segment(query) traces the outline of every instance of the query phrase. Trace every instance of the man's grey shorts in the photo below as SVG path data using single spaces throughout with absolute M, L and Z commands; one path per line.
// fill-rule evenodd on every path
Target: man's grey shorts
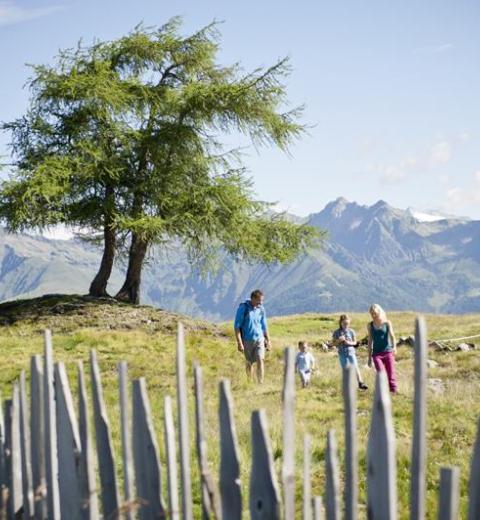
M 265 359 L 265 343 L 264 339 L 260 339 L 262 340 L 250 341 L 243 340 L 244 352 L 245 357 L 247 361 L 252 364 L 256 362 L 259 359 Z

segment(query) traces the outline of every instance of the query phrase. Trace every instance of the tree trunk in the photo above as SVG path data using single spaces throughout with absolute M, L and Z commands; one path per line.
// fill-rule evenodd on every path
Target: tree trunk
M 89 294 L 96 297 L 108 296 L 106 288 L 113 266 L 114 259 L 116 251 L 116 234 L 114 224 L 115 194 L 113 186 L 107 183 L 105 187 L 104 206 L 104 250 L 100 268 L 97 274 L 90 285 Z
M 112 271 L 116 248 L 116 237 L 114 229 L 111 226 L 105 225 L 104 232 L 104 249 L 100 268 L 90 286 L 89 293 L 92 296 L 99 297 L 108 296 L 107 289 L 106 291 L 108 281 Z
M 134 304 L 140 304 L 140 295 L 141 273 L 148 246 L 148 243 L 133 232 L 129 255 L 129 259 L 127 272 L 125 281 L 122 287 L 116 296 L 117 299 L 123 301 Z

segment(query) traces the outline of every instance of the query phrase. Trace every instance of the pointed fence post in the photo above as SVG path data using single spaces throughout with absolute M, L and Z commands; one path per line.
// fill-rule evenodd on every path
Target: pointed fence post
M 132 432 L 133 436 L 132 440 L 137 496 L 140 503 L 138 513 L 140 520 L 147 520 L 165 517 L 165 510 L 161 494 L 161 474 L 158 447 L 151 414 L 151 410 L 144 377 L 133 381 L 132 396 Z
M 279 486 L 277 482 L 268 432 L 266 416 L 264 410 L 260 410 L 252 412 L 252 431 L 251 435 L 252 447 L 252 464 L 250 480 L 250 495 L 249 499 L 251 520 L 281 520 L 281 507 Z
M 186 369 L 184 333 L 183 324 L 179 322 L 177 334 L 177 391 L 178 413 L 180 448 L 181 476 L 182 502 L 182 518 L 185 520 L 193 520 L 193 512 L 190 465 L 190 444 L 189 431 L 188 402 L 186 376 Z
M 98 459 L 101 485 L 101 493 L 104 517 L 114 519 L 119 519 L 119 500 L 115 467 L 114 455 L 112 445 L 109 423 L 104 399 L 100 373 L 97 360 L 96 352 L 93 349 L 90 353 L 91 380 L 92 384 L 93 403 L 96 437 L 97 455 Z
M 326 490 L 325 497 L 326 519 L 329 520 L 340 520 L 340 485 L 339 468 L 336 438 L 334 430 L 329 430 L 327 434 L 327 442 L 325 464 L 326 462 Z
M 168 484 L 169 506 L 169 518 L 172 520 L 179 520 L 180 516 L 179 506 L 177 466 L 176 453 L 175 432 L 171 397 L 167 395 L 164 401 L 165 442 L 167 462 L 167 476 Z
M 303 460 L 304 464 L 303 487 L 303 520 L 312 520 L 312 508 L 311 485 L 311 436 L 305 433 L 304 440 Z
M 77 366 L 79 405 L 79 433 L 80 437 L 81 451 L 79 473 L 79 488 L 81 504 L 81 518 L 84 520 L 99 520 L 98 497 L 94 461 L 93 447 L 90 432 L 90 419 L 88 407 L 87 396 L 83 364 L 82 362 L 78 362 Z
M 469 495 L 468 520 L 477 520 L 480 516 L 480 420 L 478 420 L 477 435 L 472 456 L 470 472 Z
M 224 379 L 220 382 L 219 389 L 220 398 L 219 403 L 220 443 L 220 485 L 222 517 L 229 520 L 241 520 L 242 516 L 242 498 L 240 474 L 239 451 L 234 418 L 233 413 L 233 400 L 231 394 L 229 380 Z
M 80 455 L 81 451 L 79 431 L 70 388 L 63 363 L 56 363 L 55 368 L 56 408 L 58 465 L 59 469 L 59 491 L 61 518 L 80 519 L 81 503 L 79 491 L 80 487 L 78 470 L 80 465 Z
M 46 485 L 45 452 L 45 438 L 44 387 L 44 376 L 42 359 L 40 355 L 31 356 L 30 403 L 30 425 L 31 453 L 32 484 L 34 499 L 34 515 L 36 519 L 43 520 L 47 520 Z
M 313 500 L 313 502 L 314 520 L 324 520 L 324 514 L 323 501 L 321 496 L 315 496 Z
M 367 513 L 369 520 L 396 520 L 397 516 L 396 464 L 395 453 L 395 438 L 391 410 L 391 404 L 388 385 L 385 372 L 381 371 L 376 374 L 376 383 L 370 430 L 367 453 L 367 485 L 368 489 L 367 508 Z
M 285 349 L 284 354 L 284 362 L 285 360 L 284 373 L 283 402 L 283 454 L 282 477 L 284 496 L 285 518 L 295 518 L 295 353 L 294 348 L 290 346 Z
M 3 401 L 0 394 L 0 519 L 3 520 L 6 518 L 6 506 L 7 508 L 6 499 L 8 485 L 8 481 L 7 472 L 8 472 L 6 456 L 6 433 L 5 426 Z
M 33 518 L 34 512 L 31 459 L 30 432 L 29 417 L 29 413 L 27 401 L 26 382 L 25 371 L 22 370 L 20 378 L 20 400 L 19 398 L 20 426 L 21 459 L 22 477 L 23 507 L 23 518 L 28 519 Z
M 218 492 L 209 468 L 207 454 L 207 444 L 204 435 L 203 387 L 202 369 L 198 364 L 194 364 L 195 403 L 196 433 L 196 442 L 197 456 L 200 473 L 200 479 L 202 503 L 202 518 L 207 519 L 213 517 L 218 519 L 221 514 Z
M 43 390 L 44 404 L 44 413 L 45 425 L 44 429 L 45 439 L 45 470 L 47 490 L 47 515 L 49 520 L 60 520 L 60 508 L 58 474 L 57 439 L 54 379 L 53 356 L 51 330 L 45 330 L 44 337 L 44 386 Z
M 343 388 L 345 427 L 345 484 L 344 488 L 345 506 L 345 520 L 357 520 L 358 514 L 358 477 L 357 444 L 357 383 L 355 369 L 351 364 L 347 364 L 347 366 L 343 371 Z
M 414 397 L 413 428 L 412 456 L 411 471 L 411 487 L 410 498 L 411 520 L 423 520 L 425 516 L 425 500 L 426 456 L 426 429 L 427 407 L 426 391 L 427 373 L 427 339 L 426 324 L 423 317 L 417 317 L 416 324 L 414 350 L 415 350 L 414 371 L 415 392 Z
M 20 429 L 20 410 L 19 387 L 18 382 L 14 383 L 10 412 L 10 420 L 9 424 L 10 428 L 10 441 L 9 445 L 10 449 L 10 492 L 9 497 L 10 507 L 9 507 L 11 518 L 15 518 L 22 508 L 23 504 L 22 481 L 22 467 L 21 452 Z
M 13 516 L 13 510 L 11 498 L 12 478 L 12 452 L 11 448 L 12 426 L 12 399 L 5 399 L 4 404 L 5 439 L 4 449 L 5 456 L 4 463 L 5 473 L 4 477 L 5 487 L 5 492 L 2 497 L 3 504 L 2 511 L 2 520 L 5 520 Z
M 134 516 L 132 508 L 134 499 L 133 478 L 133 464 L 130 429 L 130 417 L 129 413 L 127 385 L 128 379 L 128 370 L 126 361 L 122 361 L 118 365 L 119 391 L 121 432 L 122 444 L 123 476 L 124 486 L 124 500 L 125 518 L 128 520 L 133 520 Z
M 440 475 L 439 507 L 438 520 L 457 520 L 459 512 L 459 498 L 460 476 L 460 471 L 458 467 L 454 466 L 449 468 L 441 468 Z

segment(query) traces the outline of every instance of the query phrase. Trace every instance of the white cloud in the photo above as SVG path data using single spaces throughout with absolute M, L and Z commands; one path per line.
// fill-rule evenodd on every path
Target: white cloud
M 452 147 L 450 143 L 446 141 L 439 141 L 431 146 L 427 153 L 407 157 L 397 163 L 374 165 L 368 169 L 380 174 L 380 180 L 389 183 L 395 183 L 403 180 L 413 173 L 420 172 L 433 169 L 449 162 L 452 155 Z M 442 180 L 444 184 L 448 182 L 448 178 Z
M 472 136 L 466 131 L 459 133 L 458 138 L 463 142 L 468 142 Z
M 429 163 L 433 166 L 439 164 L 444 164 L 448 163 L 452 155 L 452 149 L 450 144 L 446 141 L 443 141 L 436 143 L 432 146 L 429 159 Z
M 411 171 L 416 167 L 418 162 L 416 158 L 412 157 L 402 160 L 399 164 L 383 165 L 377 165 L 376 169 L 381 175 L 381 180 L 382 180 L 388 183 L 395 183 L 401 181 L 406 178 Z
M 288 203 L 284 201 L 278 201 L 273 205 L 273 210 L 278 212 L 290 214 L 298 216 L 305 216 L 309 213 L 302 205 L 294 203 Z
M 20 23 L 45 16 L 63 9 L 65 6 L 58 5 L 44 6 L 46 7 L 29 8 L 23 7 L 10 0 L 0 1 L 0 26 L 14 25 Z
M 454 211 L 463 208 L 471 207 L 480 204 L 480 189 L 477 185 L 477 187 L 473 189 L 465 189 L 458 187 L 454 187 L 447 190 L 446 195 L 446 202 L 443 206 L 450 211 Z
M 480 203 L 480 170 L 478 170 L 473 173 L 473 178 L 469 186 L 465 187 L 449 187 L 445 194 L 445 201 L 442 206 L 444 210 L 453 211 L 460 209 L 469 208 L 473 206 L 478 206 Z
M 407 175 L 407 171 L 399 166 L 389 165 L 381 169 L 382 174 L 381 179 L 389 183 L 394 183 L 403 180 Z
M 443 43 L 445 44 L 430 45 L 417 48 L 413 50 L 413 55 L 425 55 L 423 56 L 433 55 L 446 52 L 453 48 L 453 43 Z
M 448 175 L 444 174 L 442 175 L 440 175 L 438 179 L 439 182 L 444 185 L 448 184 L 448 183 L 450 179 Z

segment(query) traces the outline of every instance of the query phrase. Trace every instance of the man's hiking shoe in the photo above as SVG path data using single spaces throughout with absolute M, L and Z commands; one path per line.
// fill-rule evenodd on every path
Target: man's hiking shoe
M 363 390 L 367 390 L 368 388 L 368 387 L 365 383 L 362 382 L 358 384 L 359 388 L 359 389 Z

